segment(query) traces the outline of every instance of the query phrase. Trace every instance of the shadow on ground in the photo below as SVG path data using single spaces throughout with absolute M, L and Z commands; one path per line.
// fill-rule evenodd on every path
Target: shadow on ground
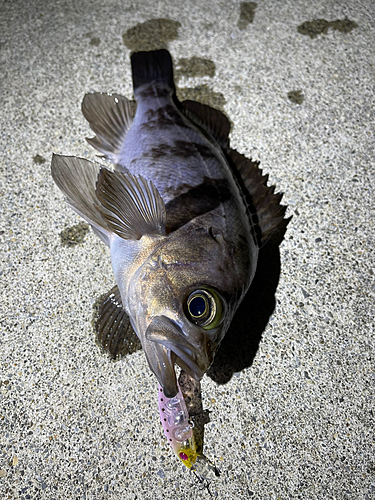
M 275 295 L 281 270 L 279 246 L 283 237 L 279 235 L 273 238 L 260 250 L 257 270 L 252 284 L 244 299 L 238 309 L 217 353 L 213 364 L 207 373 L 212 380 L 219 384 L 224 384 L 228 382 L 235 372 L 239 372 L 246 368 L 251 366 L 256 353 L 264 330 L 275 307 Z

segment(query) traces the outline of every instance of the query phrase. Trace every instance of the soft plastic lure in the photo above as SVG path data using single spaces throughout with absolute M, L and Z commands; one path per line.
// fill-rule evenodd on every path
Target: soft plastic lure
M 162 388 L 159 384 L 159 413 L 164 432 L 167 439 L 178 458 L 183 462 L 186 467 L 191 468 L 197 459 L 197 455 L 195 441 L 193 433 L 193 425 L 189 419 L 189 415 L 183 395 L 179 386 L 177 394 L 172 398 L 167 398 L 164 393 Z

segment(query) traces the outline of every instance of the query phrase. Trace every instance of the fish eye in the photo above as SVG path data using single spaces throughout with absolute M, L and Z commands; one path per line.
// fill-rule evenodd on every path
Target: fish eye
M 222 301 L 218 293 L 211 289 L 199 289 L 192 292 L 188 297 L 186 301 L 186 312 L 189 320 L 199 326 L 205 329 L 212 329 L 219 325 L 222 318 L 222 314 L 223 310 Z

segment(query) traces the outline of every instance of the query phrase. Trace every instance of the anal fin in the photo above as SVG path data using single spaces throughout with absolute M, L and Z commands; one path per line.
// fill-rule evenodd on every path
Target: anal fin
M 109 292 L 101 296 L 96 302 L 94 306 L 94 326 L 97 343 L 114 359 L 119 356 L 124 356 L 141 349 L 141 343 L 133 329 L 129 318 L 122 306 L 121 296 L 117 284 Z

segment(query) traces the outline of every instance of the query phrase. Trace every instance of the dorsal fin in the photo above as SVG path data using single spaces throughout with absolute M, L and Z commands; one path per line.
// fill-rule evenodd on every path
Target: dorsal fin
M 141 348 L 141 343 L 133 329 L 129 318 L 122 306 L 121 296 L 117 284 L 109 292 L 100 297 L 94 306 L 95 311 L 94 322 L 97 343 L 114 359 L 119 355 L 124 355 L 133 353 Z
M 186 100 L 181 102 L 182 107 L 181 111 L 190 119 L 195 122 L 217 141 L 220 146 L 227 147 L 229 143 L 229 139 L 228 137 L 230 132 L 231 126 L 229 119 L 220 111 L 207 105 L 191 100 Z
M 122 96 L 117 94 L 93 93 L 85 95 L 81 105 L 83 114 L 89 123 L 96 136 L 92 138 L 85 138 L 88 142 L 114 164 L 120 163 L 120 157 L 121 151 L 125 137 L 132 123 L 135 114 L 136 106 L 135 102 L 129 100 Z
M 164 202 L 153 183 L 140 176 L 135 176 L 129 173 L 112 172 L 102 168 L 99 173 L 96 190 L 96 194 L 101 204 L 98 209 L 110 229 L 116 234 L 124 239 L 139 239 L 144 235 L 165 235 L 166 215 L 166 211 Z
M 259 167 L 259 162 L 250 160 L 233 149 L 227 148 L 225 151 L 230 160 L 230 164 L 241 186 L 244 190 L 246 195 L 250 195 L 250 200 L 247 199 L 248 203 L 253 206 L 254 210 L 250 210 L 260 228 L 259 242 L 262 247 L 271 237 L 275 232 L 279 233 L 281 240 L 291 217 L 284 219 L 287 206 L 281 205 L 282 193 L 274 193 L 276 186 L 267 186 L 268 179 L 268 175 L 263 175 L 262 171 Z

